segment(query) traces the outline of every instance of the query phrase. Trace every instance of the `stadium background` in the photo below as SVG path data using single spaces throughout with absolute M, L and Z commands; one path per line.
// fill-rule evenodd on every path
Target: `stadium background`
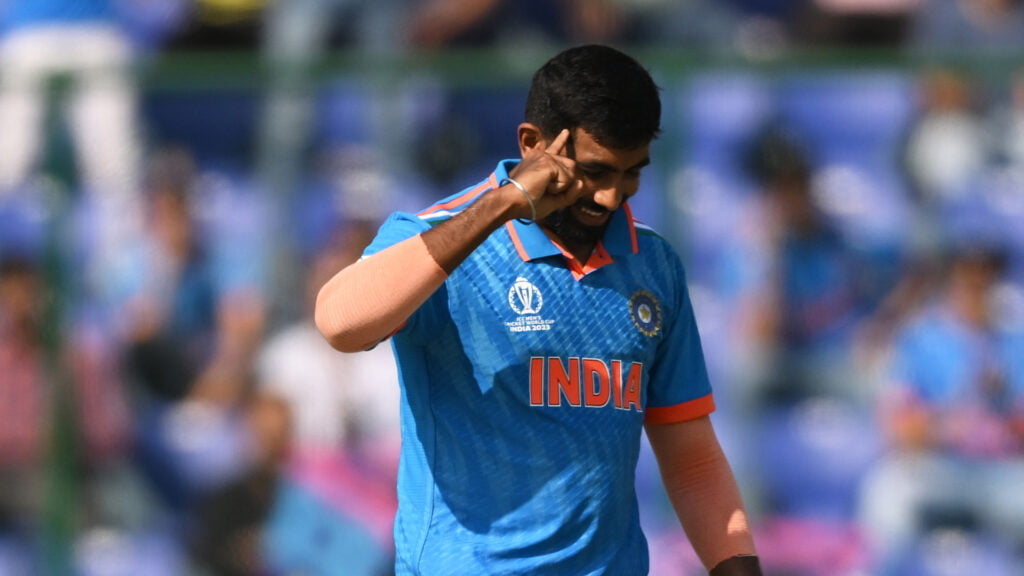
M 306 272 L 359 247 L 363 233 L 393 209 L 414 209 L 477 180 L 511 152 L 530 73 L 562 45 L 605 40 L 626 48 L 648 65 L 663 90 L 664 128 L 633 210 L 672 241 L 683 255 L 720 408 L 714 418 L 749 502 L 767 574 L 831 575 L 880 574 L 860 508 L 870 476 L 893 451 L 880 418 L 889 400 L 899 335 L 942 289 L 944 257 L 998 247 L 1008 258 L 1007 273 L 992 290 L 1000 306 L 998 331 L 1024 331 L 1024 16 L 1019 3 L 953 1 L 513 2 L 501 4 L 457 34 L 415 10 L 431 3 L 334 1 L 281 3 L 175 0 L 133 14 L 136 65 L 127 73 L 136 88 L 145 193 L 161 184 L 185 191 L 188 218 L 209 261 L 209 296 L 192 301 L 243 312 L 231 317 L 252 323 L 233 385 L 195 391 L 196 373 L 167 384 L 144 369 L 174 367 L 157 346 L 140 349 L 136 330 L 122 333 L 124 306 L 147 282 L 136 268 L 97 288 L 81 279 L 98 258 L 89 254 L 89 193 L 81 186 L 76 146 L 60 108 L 76 80 L 60 75 L 47 86 L 46 148 L 29 186 L 0 198 L 0 260 L 28 262 L 43 282 L 38 291 L 40 384 L 51 396 L 37 425 L 47 429 L 41 469 L 42 503 L 25 518 L 6 509 L 0 544 L 1 574 L 386 574 L 394 415 L 373 412 L 386 362 L 334 366 L 361 398 L 315 396 L 333 403 L 327 432 L 294 423 L 286 441 L 274 427 L 276 413 L 306 414 L 294 399 L 303 386 L 268 382 L 292 365 L 308 376 L 312 357 L 269 350 L 276 336 L 304 321 Z M 994 531 L 965 506 L 940 510 L 900 555 L 898 574 L 1018 574 L 1024 571 L 1023 535 Z M 655 576 L 700 573 L 662 496 L 651 456 L 645 452 L 637 481 Z M 191 345 L 224 346 L 217 311 L 186 332 Z M 279 448 L 267 461 L 251 458 L 254 439 L 314 452 L 297 465 Z M 798 234 L 792 203 L 809 202 L 821 219 L 810 238 Z M 120 431 L 99 457 L 90 440 L 105 423 Z M 983 4 L 1002 13 L 982 21 L 956 16 Z M 81 385 L 82 356 L 107 384 Z M 4 373 L 6 403 L 19 393 L 12 371 Z M 1021 445 L 987 458 L 1019 463 Z M 1002 412 L 1021 410 L 1020 391 Z M 1021 374 L 1002 374 L 1012 391 Z M 25 464 L 7 456 L 5 470 Z

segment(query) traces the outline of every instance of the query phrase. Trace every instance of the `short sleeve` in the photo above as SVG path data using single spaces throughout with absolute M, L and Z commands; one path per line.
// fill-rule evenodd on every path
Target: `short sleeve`
M 364 251 L 363 257 L 367 257 L 423 232 L 429 229 L 430 225 L 413 214 L 402 212 L 397 212 L 390 215 L 381 226 L 377 234 Z
M 682 267 L 677 258 L 673 258 L 673 270 L 670 279 L 674 292 L 672 301 L 675 313 L 670 317 L 665 337 L 659 345 L 655 362 L 650 375 L 645 421 L 654 424 L 678 422 L 700 417 L 714 412 L 715 406 L 700 338 Z
M 367 258 L 389 247 L 429 230 L 432 226 L 412 213 L 395 212 L 381 226 L 376 236 L 363 252 L 363 258 Z M 422 335 L 425 342 L 440 323 L 449 317 L 447 291 L 446 285 L 442 285 L 421 307 L 409 317 L 399 331 L 418 339 Z

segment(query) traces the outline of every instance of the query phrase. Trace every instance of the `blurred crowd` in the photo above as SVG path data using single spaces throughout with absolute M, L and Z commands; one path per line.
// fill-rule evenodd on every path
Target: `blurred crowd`
M 510 71 L 533 69 L 532 54 L 572 43 L 598 40 L 646 50 L 664 92 L 665 130 L 633 211 L 677 244 L 684 259 L 719 405 L 718 427 L 751 507 L 766 573 L 804 576 L 1017 574 L 1024 568 L 1024 320 L 1024 62 L 1012 63 L 1024 37 L 1024 5 L 1014 0 L 373 0 L 1 0 L 0 5 L 0 466 L 0 575 L 171 576 L 384 575 L 390 571 L 399 430 L 397 377 L 387 344 L 359 355 L 331 351 L 312 325 L 312 300 L 324 279 L 359 255 L 389 211 L 415 209 L 476 181 L 511 153 L 527 81 L 456 82 L 428 67 L 327 74 L 319 64 L 333 52 L 408 58 L 480 51 Z M 166 56 L 227 49 L 259 54 L 265 80 L 250 87 L 156 89 L 140 80 Z M 659 485 L 654 460 L 646 449 L 636 476 L 654 576 L 700 574 Z M 924 58 L 894 65 L 770 71 L 756 63 L 821 48 L 886 49 L 890 55 Z M 681 73 L 673 61 L 717 54 L 740 56 L 753 66 L 703 65 Z
M 1021 396 L 1024 325 L 1024 167 L 1011 151 L 1021 135 L 1010 118 L 1020 115 L 1020 78 L 1009 75 L 993 86 L 955 71 L 928 68 L 769 75 L 716 71 L 693 75 L 682 86 L 690 143 L 670 189 L 685 222 L 677 232 L 688 258 L 696 310 L 724 407 L 719 416 L 732 425 L 731 448 L 748 492 L 767 521 L 759 535 L 766 564 L 788 574 L 1013 574 L 1022 569 L 1021 497 L 1015 493 L 1022 461 Z

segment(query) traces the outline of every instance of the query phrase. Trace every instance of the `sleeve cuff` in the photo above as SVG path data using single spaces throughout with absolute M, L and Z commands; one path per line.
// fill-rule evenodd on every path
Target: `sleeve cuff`
M 712 393 L 702 397 L 671 406 L 663 407 L 647 407 L 645 415 L 645 423 L 656 424 L 668 424 L 695 419 L 713 413 L 716 407 Z

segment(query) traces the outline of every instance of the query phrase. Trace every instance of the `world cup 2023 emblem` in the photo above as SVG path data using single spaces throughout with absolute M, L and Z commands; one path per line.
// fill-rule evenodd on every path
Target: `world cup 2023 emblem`
M 539 289 L 526 279 L 522 277 L 518 277 L 515 282 L 510 288 L 508 294 L 508 301 L 511 308 L 519 315 L 538 314 L 543 305 L 543 297 Z

